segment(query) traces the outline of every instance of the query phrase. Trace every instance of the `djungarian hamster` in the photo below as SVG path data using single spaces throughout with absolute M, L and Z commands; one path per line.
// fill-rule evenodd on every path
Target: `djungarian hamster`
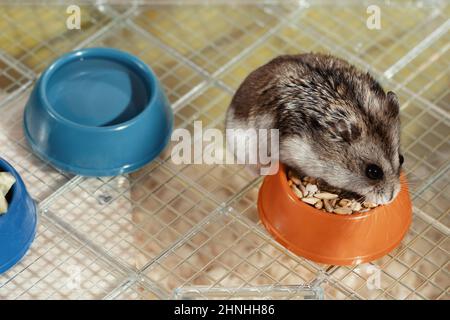
M 342 190 L 362 200 L 382 204 L 390 203 L 396 196 L 400 189 L 399 175 L 403 160 L 400 150 L 400 129 L 399 104 L 397 96 L 392 92 L 385 93 L 382 87 L 369 73 L 363 72 L 342 59 L 326 54 L 309 53 L 296 55 L 284 55 L 276 58 L 252 72 L 241 84 L 234 96 L 227 113 L 226 122 L 226 129 L 279 129 L 279 160 L 290 168 L 304 175 L 319 178 L 331 187 Z

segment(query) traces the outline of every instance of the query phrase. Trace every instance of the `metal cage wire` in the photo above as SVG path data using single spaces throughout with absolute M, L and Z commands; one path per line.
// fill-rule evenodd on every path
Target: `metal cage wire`
M 61 298 L 134 299 L 199 298 L 279 297 L 298 299 L 324 297 L 330 299 L 449 299 L 449 167 L 450 163 L 449 96 L 449 7 L 445 1 L 378 3 L 382 13 L 382 30 L 376 31 L 365 28 L 367 3 L 349 1 L 333 7 L 328 2 L 272 2 L 259 4 L 207 5 L 82 5 L 82 30 L 66 30 L 64 6 L 0 5 L 0 109 L 0 153 L 18 169 L 40 207 L 39 230 L 31 250 L 20 263 L 0 277 L 0 299 Z M 414 223 L 401 245 L 388 255 L 372 263 L 354 267 L 343 267 L 320 265 L 294 255 L 273 240 L 259 222 L 256 209 L 257 192 L 262 179 L 255 179 L 243 167 L 236 165 L 174 165 L 170 159 L 170 146 L 154 161 L 138 172 L 125 176 L 106 178 L 87 178 L 69 175 L 58 171 L 32 154 L 24 139 L 21 125 L 23 108 L 34 81 L 46 65 L 59 55 L 71 49 L 96 46 L 112 46 L 135 54 L 152 67 L 162 82 L 175 111 L 175 126 L 193 131 L 193 120 L 203 120 L 203 126 L 223 129 L 224 113 L 236 88 L 247 74 L 276 55 L 309 51 L 326 51 L 342 57 L 374 74 L 384 86 L 396 91 L 401 101 L 402 142 L 414 205 Z M 376 289 L 367 287 L 374 271 L 379 273 L 380 284 Z

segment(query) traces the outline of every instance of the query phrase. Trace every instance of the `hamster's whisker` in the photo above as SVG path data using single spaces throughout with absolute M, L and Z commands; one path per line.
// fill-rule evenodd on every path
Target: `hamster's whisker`
M 410 191 L 414 189 L 415 189 L 420 186 L 421 182 L 419 181 L 408 181 L 410 180 L 402 182 L 402 185 L 406 186 Z
M 359 197 L 355 198 L 355 201 L 360 202 L 364 202 L 366 197 L 365 195 L 360 195 Z

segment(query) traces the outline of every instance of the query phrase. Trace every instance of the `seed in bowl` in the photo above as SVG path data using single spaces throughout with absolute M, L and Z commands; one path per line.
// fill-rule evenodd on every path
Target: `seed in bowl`
M 319 180 L 315 178 L 306 176 L 301 178 L 295 175 L 294 171 L 288 171 L 288 184 L 295 195 L 302 201 L 320 210 L 331 213 L 342 215 L 347 215 L 356 213 L 369 211 L 369 210 L 378 206 L 374 203 L 365 201 L 362 204 L 354 199 L 349 199 L 341 197 L 338 194 L 321 190 L 318 185 Z
M 6 196 L 16 181 L 14 177 L 11 173 L 5 172 L 0 172 L 0 215 L 1 215 L 7 212 L 8 208 L 8 203 L 6 199 Z

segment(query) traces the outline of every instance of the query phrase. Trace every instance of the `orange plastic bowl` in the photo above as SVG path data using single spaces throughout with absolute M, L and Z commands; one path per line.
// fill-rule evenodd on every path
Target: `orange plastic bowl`
M 288 185 L 285 166 L 281 165 L 278 174 L 266 176 L 259 191 L 258 206 L 259 215 L 263 223 L 269 232 L 280 243 L 295 254 L 316 262 L 334 265 L 354 265 L 374 260 L 387 254 L 399 244 L 408 230 L 412 219 L 412 207 L 405 176 L 401 173 L 401 190 L 395 200 L 387 205 L 377 207 L 367 212 L 348 215 L 338 215 L 321 211 L 303 202 L 296 197 Z

